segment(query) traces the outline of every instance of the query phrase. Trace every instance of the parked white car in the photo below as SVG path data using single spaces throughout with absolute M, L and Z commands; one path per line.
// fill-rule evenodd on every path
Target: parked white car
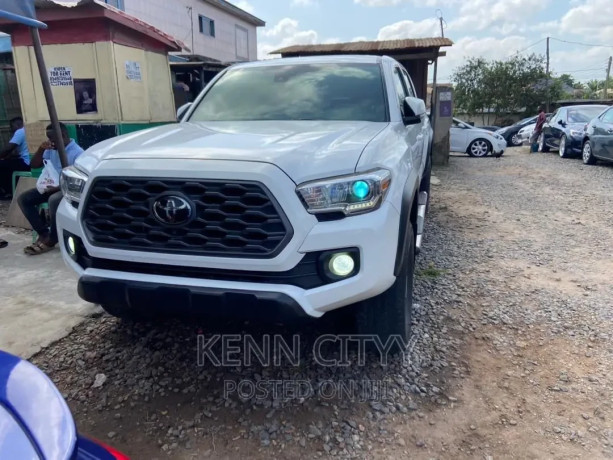
M 523 144 L 524 142 L 528 142 L 534 131 L 536 124 L 537 123 L 533 123 L 526 126 L 519 131 L 517 135 L 517 139 Z
M 462 152 L 474 157 L 484 157 L 492 153 L 498 155 L 502 155 L 507 145 L 505 138 L 499 134 L 484 129 L 476 128 L 458 119 L 453 118 L 453 122 L 450 132 L 450 150 L 454 152 Z

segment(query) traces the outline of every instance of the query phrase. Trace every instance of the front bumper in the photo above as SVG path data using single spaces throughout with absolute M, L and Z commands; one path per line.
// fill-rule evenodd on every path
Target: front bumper
M 156 304 L 169 311 L 181 307 L 194 311 L 207 310 L 212 305 L 229 316 L 239 315 L 243 304 L 248 304 L 251 311 L 271 310 L 270 305 L 277 304 L 282 310 L 299 311 L 310 317 L 319 317 L 327 312 L 378 295 L 390 287 L 395 280 L 393 273 L 397 247 L 400 219 L 399 211 L 387 201 L 373 212 L 336 221 L 320 222 L 307 212 L 295 193 L 295 184 L 274 166 L 263 164 L 248 164 L 243 171 L 235 161 L 231 169 L 226 165 L 217 165 L 219 170 L 234 170 L 232 179 L 239 177 L 264 183 L 276 197 L 295 230 L 293 238 L 282 252 L 272 259 L 252 259 L 196 256 L 120 250 L 94 246 L 86 239 L 80 219 L 80 212 L 65 200 L 60 205 L 57 218 L 61 249 L 65 262 L 81 277 L 79 292 L 84 299 L 94 303 L 119 302 L 131 307 Z M 264 282 L 233 281 L 202 277 L 147 273 L 140 273 L 136 270 L 85 268 L 76 263 L 68 253 L 63 236 L 66 231 L 80 238 L 88 255 L 101 260 L 150 264 L 158 266 L 227 271 L 284 272 L 292 270 L 310 253 L 340 249 L 351 247 L 359 249 L 360 271 L 350 278 L 310 289 L 301 288 L 293 284 L 275 284 Z M 151 177 L 172 175 L 172 163 L 161 160 L 148 161 Z M 197 171 L 203 169 L 201 164 L 190 167 L 188 159 L 181 163 L 182 170 Z M 127 168 L 119 164 L 121 160 L 110 162 L 124 174 Z M 99 167 L 98 175 L 114 175 L 113 171 Z M 215 166 L 211 164 L 207 170 L 207 178 L 215 174 Z
M 573 136 L 568 139 L 567 144 L 568 148 L 572 153 L 577 154 L 581 154 L 582 152 L 583 145 L 582 144 L 582 138 Z
M 507 145 L 506 141 L 507 140 L 494 138 L 492 141 L 493 152 L 497 154 L 502 152 L 506 149 Z

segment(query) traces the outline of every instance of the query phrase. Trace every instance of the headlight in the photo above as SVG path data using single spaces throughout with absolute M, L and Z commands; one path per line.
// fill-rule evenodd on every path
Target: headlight
M 73 202 L 80 202 L 82 193 L 88 178 L 86 174 L 73 166 L 63 169 L 60 179 L 60 185 L 64 197 Z
M 311 182 L 299 185 L 296 190 L 303 199 L 309 213 L 314 214 L 333 212 L 340 212 L 349 215 L 367 212 L 376 209 L 384 199 L 391 182 L 391 172 L 381 169 L 372 172 Z
M 582 136 L 584 132 L 580 130 L 571 129 L 570 132 L 571 136 L 577 137 L 581 137 Z

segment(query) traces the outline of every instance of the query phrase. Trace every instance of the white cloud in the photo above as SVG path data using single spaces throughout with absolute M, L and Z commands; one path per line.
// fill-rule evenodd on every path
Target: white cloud
M 610 45 L 613 41 L 613 2 L 610 0 L 588 0 L 582 4 L 570 9 L 562 18 L 560 24 L 560 28 L 563 33 L 567 33 L 584 36 L 590 38 L 590 42 L 599 41 Z
M 241 9 L 252 14 L 253 14 L 255 9 L 254 8 L 249 2 L 245 0 L 242 0 L 235 3 L 236 6 Z
M 302 30 L 297 20 L 290 18 L 284 18 L 271 28 L 268 28 L 261 32 L 261 36 L 258 41 L 258 58 L 265 59 L 275 57 L 268 54 L 273 50 L 297 44 L 317 44 L 319 37 L 317 32 L 313 30 Z
M 407 20 L 401 21 L 381 28 L 377 36 L 377 40 L 387 40 L 411 38 L 432 37 L 440 35 L 440 24 L 438 20 L 434 19 L 426 19 L 418 22 Z
M 449 30 L 461 30 L 482 31 L 496 25 L 500 27 L 503 34 L 519 31 L 525 23 L 527 18 L 532 14 L 546 8 L 552 0 L 465 0 L 460 4 L 459 15 L 449 22 Z

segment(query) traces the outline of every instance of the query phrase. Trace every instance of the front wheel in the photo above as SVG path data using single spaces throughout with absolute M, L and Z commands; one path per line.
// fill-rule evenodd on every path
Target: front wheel
M 390 340 L 394 340 L 392 350 L 394 352 L 402 351 L 407 347 L 410 337 L 413 301 L 413 286 L 415 255 L 415 244 L 413 227 L 410 223 L 406 234 L 408 246 L 402 268 L 393 285 L 385 292 L 375 297 L 363 301 L 356 305 L 356 325 L 359 334 L 370 335 L 376 335 L 384 345 Z
M 467 150 L 468 154 L 473 157 L 484 157 L 491 153 L 493 149 L 491 143 L 484 139 L 476 139 L 471 142 Z
M 559 149 L 559 156 L 562 158 L 569 158 L 567 138 L 564 134 L 560 140 Z
M 597 160 L 596 159 L 593 155 L 592 152 L 592 148 L 590 140 L 589 139 L 584 142 L 582 150 L 582 157 L 583 163 L 587 165 L 591 165 L 595 164 Z
M 547 152 L 549 151 L 549 147 L 547 146 L 545 142 L 545 138 L 543 133 L 541 133 L 538 138 L 538 151 L 541 152 Z
M 519 137 L 518 133 L 516 133 L 510 138 L 510 142 L 512 146 L 516 146 L 514 147 L 520 146 L 523 144 L 523 140 Z

